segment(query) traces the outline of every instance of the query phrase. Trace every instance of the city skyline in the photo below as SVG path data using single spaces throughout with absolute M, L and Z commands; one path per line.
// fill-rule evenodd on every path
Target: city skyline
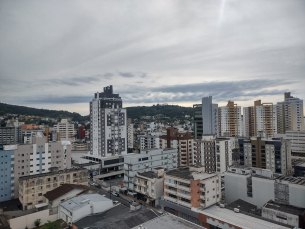
M 0 30 L 3 35 L 0 39 L 0 80 L 1 102 L 39 108 L 74 111 L 87 116 L 90 112 L 88 104 L 96 92 L 102 92 L 104 86 L 114 85 L 114 93 L 119 93 L 124 101 L 123 107 L 138 106 L 167 103 L 190 107 L 201 102 L 202 98 L 211 95 L 214 103 L 224 106 L 230 99 L 242 107 L 253 106 L 254 101 L 260 99 L 264 102 L 276 103 L 284 100 L 284 92 L 290 91 L 293 96 L 304 100 L 305 92 L 301 87 L 305 82 L 304 75 L 305 63 L 304 16 L 305 3 L 301 1 L 257 1 L 253 2 L 237 1 L 202 1 L 155 1 L 151 4 L 147 2 L 130 1 L 114 2 L 56 1 L 0 2 Z

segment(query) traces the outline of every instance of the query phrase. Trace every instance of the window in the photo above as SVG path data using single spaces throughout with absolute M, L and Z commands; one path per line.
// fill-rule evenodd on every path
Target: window
M 39 193 L 38 196 L 42 196 L 42 193 Z
M 47 184 L 46 188 L 50 188 L 52 186 L 48 185 Z
M 76 183 L 77 181 L 78 180 L 73 180 L 73 183 Z
M 58 177 L 53 177 L 54 182 L 57 178 Z
M 57 187 L 57 183 L 56 183 L 52 185 L 54 186 L 52 187 Z
M 42 186 L 40 186 L 39 185 L 38 190 L 42 190 Z

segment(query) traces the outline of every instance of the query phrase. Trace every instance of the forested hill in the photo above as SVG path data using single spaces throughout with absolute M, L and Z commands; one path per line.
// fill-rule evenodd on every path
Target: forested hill
M 176 118 L 188 115 L 192 116 L 193 115 L 193 111 L 192 107 L 183 107 L 176 105 L 162 105 L 156 104 L 158 105 L 148 106 L 128 107 L 127 108 L 127 114 L 128 118 L 133 118 L 131 119 L 138 118 L 138 119 L 142 116 L 155 116 L 160 114 L 170 118 Z
M 140 119 L 141 116 L 155 116 L 160 115 L 172 118 L 184 117 L 186 115 L 192 116 L 193 111 L 191 107 L 183 107 L 176 105 L 162 105 L 156 104 L 158 105 L 149 106 L 127 107 L 127 116 L 132 119 L 136 118 Z M 43 109 L 32 108 L 23 106 L 13 105 L 2 103 L 0 103 L 0 115 L 9 114 L 30 115 L 43 117 L 60 118 L 67 118 L 69 117 L 76 121 L 82 121 L 89 120 L 89 116 L 82 116 L 78 113 L 74 112 L 63 111 Z
M 0 115 L 9 114 L 29 115 L 44 117 L 56 118 L 65 117 L 70 117 L 74 119 L 80 119 L 84 116 L 82 116 L 78 113 L 74 112 L 62 111 L 55 110 L 41 109 L 27 107 L 23 106 L 13 105 L 2 103 L 0 103 Z

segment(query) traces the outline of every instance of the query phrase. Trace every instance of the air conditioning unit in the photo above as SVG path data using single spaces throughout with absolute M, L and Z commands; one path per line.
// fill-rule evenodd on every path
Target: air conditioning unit
M 218 205 L 222 208 L 224 208 L 226 206 L 223 204 Z
M 238 208 L 234 208 L 234 212 L 239 213 L 240 212 Z

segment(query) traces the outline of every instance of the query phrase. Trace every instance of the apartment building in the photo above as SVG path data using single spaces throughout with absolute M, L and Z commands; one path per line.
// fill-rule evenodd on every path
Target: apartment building
M 216 170 L 216 160 L 215 147 L 215 143 L 216 135 L 205 135 L 207 136 L 202 136 L 202 139 L 194 139 L 193 158 L 193 165 L 202 166 L 204 166 L 206 172 L 215 172 Z
M 141 150 L 148 149 L 156 148 L 160 148 L 160 140 L 158 136 L 154 136 L 146 133 L 143 136 L 143 134 L 138 136 L 138 137 L 140 141 L 140 148 Z
M 15 153 L 14 150 L 15 150 L 17 146 L 13 146 L 7 145 L 9 146 L 1 146 L 0 155 L 0 202 L 12 199 L 14 199 L 14 189 L 15 184 L 14 177 L 14 157 Z
M 151 171 L 155 168 L 163 168 L 167 170 L 174 169 L 172 168 L 177 168 L 178 164 L 177 163 L 177 149 L 169 148 L 163 149 L 148 149 L 143 151 L 139 154 L 128 155 L 124 157 L 124 178 L 123 182 L 125 187 L 130 191 L 134 191 L 135 189 L 136 173 Z
M 305 131 L 286 131 L 286 134 L 276 134 L 275 137 L 281 137 L 290 141 L 291 145 L 291 152 L 294 154 L 301 154 L 305 155 Z
M 183 206 L 187 208 L 192 208 L 203 209 L 215 204 L 221 200 L 221 180 L 220 175 L 213 173 L 204 173 L 204 167 L 191 166 L 189 167 L 180 168 L 169 171 L 164 174 L 164 200 Z
M 254 106 L 248 107 L 244 107 L 243 110 L 243 127 L 244 131 L 243 136 L 248 137 L 257 136 L 260 131 L 261 131 L 265 132 L 268 137 L 273 137 L 277 132 L 277 110 L 276 106 L 271 103 L 261 103 L 261 100 L 256 100 L 258 101 L 254 101 Z
M 225 174 L 225 195 L 226 203 L 229 204 L 239 199 L 240 199 L 257 206 L 258 208 L 262 208 L 263 205 L 270 200 L 284 204 L 304 208 L 305 206 L 305 178 L 298 177 L 298 178 L 281 175 L 276 174 L 272 171 L 264 169 L 252 168 L 242 168 L 230 167 Z
M 163 182 L 164 168 L 160 167 L 160 168 L 156 167 L 158 168 L 153 168 L 153 171 L 141 172 L 136 173 L 134 186 L 135 190 L 136 193 L 137 191 L 137 198 L 146 202 L 153 206 L 155 206 L 159 205 L 159 201 L 161 197 L 162 195 L 163 197 Z
M 14 144 L 18 144 L 23 142 L 22 135 L 22 131 L 21 127 L 9 126 L 5 127 L 0 127 L 0 145 L 7 145 Z
M 233 161 L 232 155 L 233 151 L 234 148 L 235 150 L 235 139 L 233 138 L 219 138 L 215 139 L 215 145 L 216 165 L 216 172 L 219 173 L 224 173 L 226 170 L 227 172 L 228 167 L 232 165 Z
M 235 137 L 239 136 L 243 136 L 243 126 L 241 112 L 241 107 L 236 104 L 232 101 L 228 101 L 228 105 L 224 106 L 218 108 L 218 118 L 219 136 L 233 136 Z
M 84 185 L 88 186 L 88 171 L 85 169 L 75 169 L 57 170 L 58 168 L 52 166 L 51 172 L 33 175 L 20 177 L 19 180 L 19 199 L 23 207 L 23 210 L 27 210 L 35 208 L 35 205 L 47 202 L 45 196 L 43 195 L 65 183 L 70 184 L 75 184 Z
M 250 139 L 239 139 L 238 142 L 239 143 L 240 159 L 241 165 L 265 169 L 269 169 L 275 173 L 280 173 L 285 175 L 289 175 L 292 173 L 291 156 L 291 145 L 290 141 L 285 139 L 279 138 L 266 139 L 258 137 L 254 137 Z
M 183 167 L 184 166 L 188 166 L 192 164 L 193 162 L 193 141 L 194 137 L 192 136 L 191 132 L 182 132 L 177 129 L 173 127 L 170 127 L 166 129 L 167 133 L 168 134 L 159 136 L 160 142 L 159 146 L 161 149 L 168 148 L 177 148 L 178 150 L 178 165 Z
M 112 85 L 104 88 L 104 92 L 100 93 L 99 92 L 95 93 L 94 98 L 90 103 L 90 135 L 91 147 L 90 154 L 95 157 L 106 157 L 118 155 L 127 155 L 127 116 L 126 109 L 122 108 L 122 100 L 119 94 L 113 94 L 113 89 Z
M 42 132 L 44 131 L 41 129 L 27 129 L 22 131 L 23 139 L 23 143 L 26 144 L 33 144 L 33 138 L 35 138 L 37 134 L 37 133 Z
M 75 139 L 75 135 L 76 133 L 74 128 L 74 124 L 70 124 L 67 119 L 62 119 L 61 122 L 56 125 L 54 125 L 54 131 L 60 134 L 60 140 L 63 141 L 68 141 L 73 142 Z
M 206 97 L 202 98 L 202 104 L 195 104 L 193 105 L 194 117 L 194 126 L 195 138 L 200 140 L 202 136 L 205 135 L 210 134 L 208 135 L 214 134 L 218 136 L 219 132 L 218 121 L 218 104 L 213 104 L 212 101 L 212 96 L 208 96 L 210 97 Z
M 305 131 L 304 119 L 303 106 L 303 100 L 300 99 L 295 97 L 291 96 L 290 92 L 285 92 L 284 95 L 284 101 L 282 102 L 277 103 L 277 133 L 284 134 L 288 131 Z
M 132 151 L 134 147 L 134 125 L 129 117 L 127 120 L 127 147 L 129 152 L 133 152 Z

